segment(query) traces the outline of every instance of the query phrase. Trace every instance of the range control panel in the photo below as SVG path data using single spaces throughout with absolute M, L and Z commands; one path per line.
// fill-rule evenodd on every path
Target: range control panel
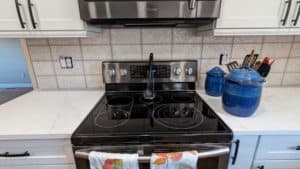
M 103 62 L 102 69 L 104 82 L 108 84 L 109 83 L 146 83 L 148 79 L 149 71 L 149 67 L 148 62 L 144 61 L 140 62 L 135 61 L 131 62 L 124 61 L 118 62 L 112 61 L 114 62 Z M 195 82 L 197 79 L 197 60 L 192 60 L 190 61 L 154 61 L 152 70 L 155 78 L 155 82 Z

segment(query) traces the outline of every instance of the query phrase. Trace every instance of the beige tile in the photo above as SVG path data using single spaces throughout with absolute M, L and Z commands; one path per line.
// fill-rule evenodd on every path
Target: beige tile
M 272 43 L 276 42 L 274 43 L 278 42 L 276 43 L 285 42 L 292 42 L 293 40 L 293 36 L 266 36 L 265 35 L 264 40 L 265 43 L 269 43 L 270 41 L 270 43 L 274 42 Z
M 228 43 L 233 43 L 233 37 L 225 36 L 204 36 L 203 39 L 203 43 L 223 43 L 221 44 Z
M 202 46 L 200 45 L 173 45 L 173 59 L 200 59 L 201 57 L 201 50 Z
M 234 43 L 262 43 L 263 39 L 263 37 L 261 36 L 237 36 L 235 37 L 234 38 Z
M 200 74 L 200 77 L 198 81 L 200 89 L 204 89 L 205 88 L 205 84 L 206 74 Z
M 84 64 L 85 74 L 92 75 L 97 74 L 101 74 L 102 72 L 102 62 L 98 61 L 85 61 L 83 62 Z
M 32 62 L 35 74 L 38 76 L 41 75 L 54 75 L 54 71 L 53 64 L 52 62 L 48 62 L 44 61 L 46 62 L 42 61 L 44 62 Z
M 111 50 L 111 46 L 107 45 L 101 45 L 97 46 L 82 46 L 82 49 L 83 59 L 88 60 L 111 60 L 112 58 Z
M 262 53 L 262 57 L 268 56 L 272 58 L 287 58 L 289 54 L 291 47 L 292 44 L 288 43 L 265 43 L 263 46 Z
M 250 54 L 253 49 L 256 51 L 254 52 L 260 54 L 261 46 L 261 44 L 235 44 L 233 45 L 232 54 L 232 58 L 243 58 L 248 54 Z
M 288 58 L 288 63 L 286 68 L 286 72 L 296 72 L 300 73 L 300 58 L 290 58 L 289 60 Z
M 295 42 L 300 42 L 300 36 L 295 36 Z
M 284 76 L 283 81 L 283 85 L 298 86 L 300 85 L 300 73 L 285 73 Z
M 280 86 L 283 78 L 283 73 L 270 73 L 266 79 L 266 81 L 264 85 L 265 86 L 269 87 L 274 86 Z
M 58 86 L 57 85 L 56 77 L 54 76 L 37 76 L 36 79 L 37 77 L 38 87 L 40 89 L 57 89 Z
M 284 72 L 286 67 L 287 59 L 276 59 L 271 68 L 271 72 L 274 73 L 282 73 Z
M 171 29 L 169 28 L 163 28 L 149 29 L 145 28 L 143 29 L 142 30 L 142 43 L 147 44 L 156 44 L 165 43 L 170 44 L 171 42 L 171 38 L 172 34 L 171 33 Z
M 57 76 L 58 84 L 59 88 L 64 89 L 81 89 L 86 88 L 85 80 L 84 76 Z
M 140 44 L 141 42 L 140 31 L 141 33 L 140 29 L 126 29 L 123 28 L 119 29 L 111 29 L 111 38 L 112 44 Z
M 230 44 L 205 44 L 204 43 L 203 48 L 202 58 L 219 58 L 219 57 L 221 53 L 226 54 L 228 54 L 228 56 L 231 56 L 231 51 L 232 45 Z
M 30 46 L 29 48 L 29 52 L 32 60 L 35 61 L 48 61 L 52 60 L 51 55 L 51 54 L 49 46 Z
M 143 45 L 143 59 L 148 59 L 150 53 L 154 53 L 154 59 L 157 60 L 170 60 L 171 58 L 171 45 Z
M 173 31 L 174 43 L 177 44 L 193 43 L 197 44 L 202 43 L 202 36 L 201 36 L 197 34 L 197 30 L 193 28 L 174 28 Z
M 49 40 L 49 44 L 52 45 L 79 45 L 79 38 L 49 38 L 51 39 L 47 39 Z
M 69 69 L 63 68 L 61 68 L 60 63 L 61 62 L 57 61 L 54 62 L 56 74 L 59 75 L 83 75 L 84 73 L 83 69 L 83 65 L 82 61 L 77 61 L 73 60 L 73 68 Z
M 80 41 L 82 45 L 109 45 L 110 41 L 110 38 L 109 29 L 103 29 L 102 28 L 103 32 L 101 32 L 101 34 L 96 37 L 80 38 Z
M 141 60 L 142 58 L 142 56 L 141 45 L 113 45 L 113 59 L 116 60 Z
M 300 43 L 294 43 L 291 51 L 291 57 L 300 57 Z
M 53 59 L 58 60 L 60 56 L 68 56 L 73 58 L 74 59 L 82 59 L 81 54 L 80 46 L 50 46 L 53 58 Z
M 101 75 L 88 75 L 86 76 L 87 86 L 89 88 L 94 88 L 99 89 L 104 88 L 103 79 Z
M 201 62 L 200 69 L 200 73 L 205 73 L 206 75 L 207 71 L 208 71 L 218 65 L 219 61 L 218 59 L 202 59 Z
M 48 44 L 48 40 L 44 38 L 28 38 L 30 39 L 26 39 L 27 45 L 32 46 L 49 45 Z

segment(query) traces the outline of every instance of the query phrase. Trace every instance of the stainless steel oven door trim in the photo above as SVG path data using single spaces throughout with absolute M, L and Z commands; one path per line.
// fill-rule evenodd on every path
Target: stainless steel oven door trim
M 229 154 L 230 152 L 230 148 L 227 146 L 222 145 L 206 144 L 198 144 L 195 146 L 201 146 L 208 149 L 206 151 L 202 151 L 198 153 L 198 157 L 199 159 L 204 158 L 217 157 Z M 97 147 L 91 147 L 93 148 L 89 148 L 78 150 L 75 151 L 75 158 L 81 159 L 88 160 L 88 158 L 89 152 L 98 150 L 97 149 Z M 140 156 L 138 159 L 140 163 L 149 163 L 151 159 L 151 156 Z M 138 149 L 136 153 L 141 154 L 142 151 L 143 153 L 143 148 L 149 145 L 144 145 L 142 146 L 138 146 L 142 149 Z M 114 147 L 115 149 L 115 145 L 110 147 Z M 155 145 L 153 148 L 155 149 Z M 100 146 L 99 148 L 101 148 Z

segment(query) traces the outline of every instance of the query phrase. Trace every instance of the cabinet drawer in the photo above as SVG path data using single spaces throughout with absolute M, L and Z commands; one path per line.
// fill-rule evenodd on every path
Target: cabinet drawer
M 71 146 L 70 141 L 66 140 L 58 140 L 10 140 L 0 141 L 0 154 L 4 154 L 7 152 L 10 154 L 21 154 L 27 151 L 30 155 L 29 156 L 9 157 L 0 157 L 0 167 L 15 165 L 32 165 L 55 164 L 74 164 L 73 155 Z
M 27 166 L 8 166 L 0 167 L 0 169 L 76 169 L 75 165 L 31 165 Z
M 300 150 L 297 150 L 297 146 L 300 146 L 300 136 L 262 136 L 260 140 L 259 145 L 257 151 L 256 159 L 270 159 L 289 160 L 300 160 Z
M 255 160 L 252 169 L 261 169 L 259 168 L 268 169 L 300 169 L 300 161 L 298 160 Z

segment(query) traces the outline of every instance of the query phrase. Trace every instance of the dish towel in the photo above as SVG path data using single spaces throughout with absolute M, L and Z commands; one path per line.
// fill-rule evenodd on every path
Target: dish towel
M 139 169 L 138 160 L 138 154 L 123 154 L 111 153 L 97 152 L 93 151 L 89 153 L 89 155 L 90 169 Z
M 184 151 L 186 152 L 182 152 L 162 153 L 156 153 L 152 154 L 151 161 L 151 169 L 197 169 L 198 153 L 197 151 Z

